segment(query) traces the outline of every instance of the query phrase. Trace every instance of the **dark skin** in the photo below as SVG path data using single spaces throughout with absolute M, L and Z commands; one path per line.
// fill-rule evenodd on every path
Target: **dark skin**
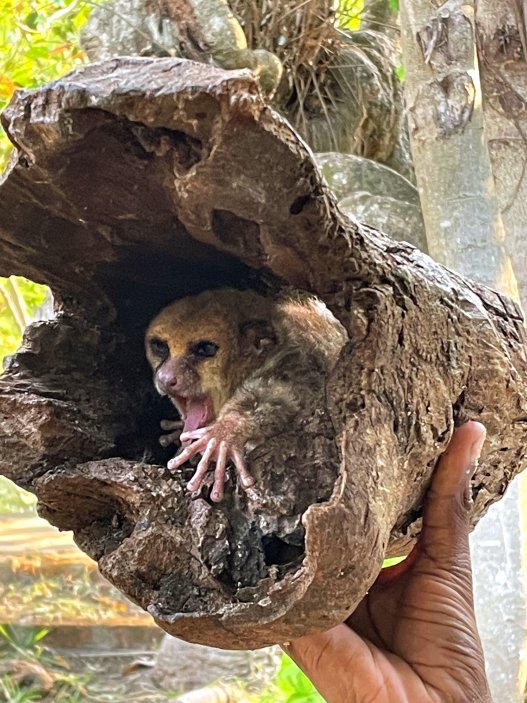
M 470 502 L 468 484 L 477 462 L 485 436 L 485 428 L 477 422 L 469 422 L 456 430 L 446 451 L 438 463 L 425 503 L 423 530 L 418 543 L 408 558 L 400 564 L 384 570 L 351 617 L 344 623 L 326 632 L 297 639 L 283 647 L 305 672 L 328 703 L 492 703 L 485 673 L 483 652 L 475 620 L 468 535 Z

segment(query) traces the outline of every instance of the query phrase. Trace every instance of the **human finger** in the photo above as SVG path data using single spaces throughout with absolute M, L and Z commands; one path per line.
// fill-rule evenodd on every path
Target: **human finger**
M 419 542 L 419 551 L 434 561 L 436 565 L 448 566 L 452 561 L 456 562 L 461 552 L 468 555 L 469 514 L 471 503 L 469 496 L 471 478 L 475 470 L 485 439 L 486 431 L 483 425 L 477 422 L 468 422 L 455 430 L 445 453 L 441 457 L 434 472 L 426 498 L 423 513 L 423 527 Z

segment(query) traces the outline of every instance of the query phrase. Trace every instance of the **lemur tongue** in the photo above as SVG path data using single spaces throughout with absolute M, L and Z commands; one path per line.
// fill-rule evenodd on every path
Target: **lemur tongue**
M 190 432 L 208 425 L 214 420 L 214 414 L 211 396 L 206 396 L 195 400 L 188 401 L 186 408 L 186 416 L 185 418 L 183 432 Z

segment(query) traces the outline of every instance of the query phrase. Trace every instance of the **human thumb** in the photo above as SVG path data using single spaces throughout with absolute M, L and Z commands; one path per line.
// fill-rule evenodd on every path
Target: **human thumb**
M 419 543 L 419 551 L 431 558 L 437 566 L 445 566 L 452 561 L 457 561 L 461 551 L 468 554 L 469 513 L 471 505 L 470 492 L 470 481 L 477 467 L 477 463 L 486 437 L 485 427 L 480 423 L 471 421 L 456 429 L 446 451 L 441 457 L 434 472 L 431 484 L 426 497 L 423 515 L 423 529 Z

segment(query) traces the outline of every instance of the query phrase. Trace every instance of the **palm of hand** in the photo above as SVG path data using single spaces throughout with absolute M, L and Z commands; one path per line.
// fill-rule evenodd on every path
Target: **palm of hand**
M 477 423 L 469 423 L 458 430 L 436 470 L 425 508 L 423 533 L 417 546 L 405 562 L 385 570 L 347 622 L 327 632 L 302 638 L 291 643 L 287 649 L 330 703 L 490 703 L 482 650 L 474 615 L 468 539 L 468 507 L 466 499 L 467 467 L 474 463 L 474 454 L 480 447 L 483 434 Z
M 462 583 L 467 575 L 463 572 L 450 572 L 439 569 L 424 555 L 410 570 L 387 583 L 377 584 L 348 621 L 347 636 L 353 633 L 357 638 L 357 654 L 370 662 L 368 677 L 372 682 L 377 681 L 377 698 L 370 699 L 376 703 L 404 701 L 415 703 L 437 703 L 444 701 L 468 701 L 467 689 L 480 690 L 485 681 L 483 657 L 474 619 L 471 600 L 461 594 L 471 592 L 471 582 Z M 478 696 L 474 701 L 482 701 Z

